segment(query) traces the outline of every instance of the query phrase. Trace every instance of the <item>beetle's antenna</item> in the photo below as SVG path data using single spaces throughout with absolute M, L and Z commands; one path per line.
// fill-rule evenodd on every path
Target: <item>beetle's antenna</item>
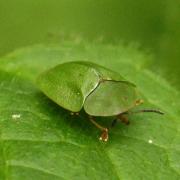
M 141 110 L 133 111 L 124 113 L 126 114 L 130 114 L 141 113 L 148 112 L 157 113 L 163 115 L 164 115 L 164 112 L 160 111 L 161 110 L 149 109 L 143 109 Z

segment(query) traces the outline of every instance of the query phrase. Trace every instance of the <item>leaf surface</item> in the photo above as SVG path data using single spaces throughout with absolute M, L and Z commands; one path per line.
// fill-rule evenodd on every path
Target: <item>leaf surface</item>
M 67 42 L 57 46 L 46 46 L 40 45 L 18 50 L 0 59 L 0 179 L 26 180 L 39 179 L 47 180 L 56 179 L 121 179 L 125 180 L 138 179 L 180 179 L 180 147 L 179 122 L 180 112 L 179 93 L 162 78 L 144 68 L 149 56 L 134 47 L 113 46 L 83 43 L 77 44 Z M 128 127 L 120 123 L 110 131 L 110 138 L 109 142 L 105 144 L 98 141 L 99 132 L 87 119 L 71 116 L 68 111 L 61 108 L 50 100 L 39 91 L 35 85 L 35 80 L 40 73 L 47 69 L 63 62 L 73 61 L 74 60 L 88 60 L 102 65 L 120 73 L 128 80 L 134 82 L 145 99 L 145 103 L 141 107 L 150 107 L 159 108 L 166 113 L 164 117 L 154 114 L 136 114 L 129 117 L 131 123 Z M 98 122 L 106 126 L 110 125 L 110 121 L 99 117 Z

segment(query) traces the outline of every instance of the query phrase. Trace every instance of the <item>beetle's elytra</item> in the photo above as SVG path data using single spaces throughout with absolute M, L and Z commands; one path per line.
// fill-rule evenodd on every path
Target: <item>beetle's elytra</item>
M 92 118 L 94 116 L 113 116 L 118 117 L 115 119 L 121 119 L 125 122 L 128 122 L 127 118 L 123 115 L 128 113 L 128 111 L 137 105 L 139 105 L 142 101 L 138 99 L 136 87 L 134 84 L 126 80 L 119 74 L 111 70 L 96 64 L 90 62 L 82 61 L 75 61 L 58 65 L 43 73 L 38 77 L 37 83 L 41 91 L 60 106 L 70 111 L 75 113 L 79 112 L 83 107 L 85 112 L 89 115 L 92 123 L 102 130 L 102 134 L 100 139 L 106 141 L 108 140 L 108 128 L 104 128 L 95 122 Z

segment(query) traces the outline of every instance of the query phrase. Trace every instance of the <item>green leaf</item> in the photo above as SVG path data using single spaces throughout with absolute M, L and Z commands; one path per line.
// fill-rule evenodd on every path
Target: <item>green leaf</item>
M 180 179 L 180 148 L 179 144 L 180 140 L 179 129 L 180 104 L 179 102 L 180 96 L 178 92 L 160 77 L 144 68 L 149 56 L 134 47 L 130 46 L 124 47 L 120 45 L 114 46 L 83 43 L 75 44 L 66 42 L 58 46 L 50 46 L 46 47 L 41 45 L 18 50 L 5 57 L 0 59 L 0 143 L 0 179 L 26 180 L 39 179 L 47 180 L 56 179 L 127 179 Z M 120 123 L 110 131 L 110 140 L 106 143 L 99 142 L 98 138 L 100 133 L 87 119 L 71 116 L 69 112 L 63 109 L 51 101 L 38 90 L 35 85 L 35 79 L 41 72 L 60 63 L 75 60 L 86 60 L 95 62 L 105 66 L 122 74 L 125 78 L 137 84 L 141 93 L 145 99 L 145 104 L 141 107 L 152 107 L 159 108 L 166 113 L 164 117 L 154 114 L 138 114 L 129 116 L 131 123 L 128 127 Z M 98 118 L 98 122 L 107 126 L 112 123 L 103 118 Z

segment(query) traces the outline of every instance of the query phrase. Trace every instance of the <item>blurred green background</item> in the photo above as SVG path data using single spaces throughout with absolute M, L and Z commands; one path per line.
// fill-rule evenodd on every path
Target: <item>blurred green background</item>
M 120 0 L 39 0 L 30 0 L 26 1 L 22 0 L 0 0 L 0 57 L 17 48 L 39 43 L 60 43 L 65 40 L 71 40 L 78 41 L 82 39 L 90 42 L 92 41 L 110 44 L 115 44 L 122 43 L 127 44 L 136 43 L 144 51 L 150 52 L 154 57 L 148 65 L 149 68 L 157 73 L 162 75 L 174 86 L 180 90 L 180 35 L 180 0 Z

